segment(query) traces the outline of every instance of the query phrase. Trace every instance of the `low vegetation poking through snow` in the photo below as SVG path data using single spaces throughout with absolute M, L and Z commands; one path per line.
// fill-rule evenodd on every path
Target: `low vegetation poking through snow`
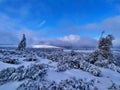
M 107 53 L 108 56 L 104 56 L 104 52 L 100 51 L 90 52 L 81 52 L 78 50 L 66 50 L 55 48 L 57 49 L 52 49 L 48 48 L 50 49 L 27 49 L 22 51 L 18 51 L 13 49 L 0 49 L 0 67 L 1 65 L 0 72 L 0 90 L 2 90 L 1 87 L 5 85 L 9 82 L 10 83 L 15 81 L 20 82 L 22 82 L 15 88 L 13 90 L 64 90 L 120 90 L 120 75 L 119 77 L 120 71 L 120 53 L 116 52 Z M 109 55 L 113 54 L 112 55 L 112 56 Z M 105 85 L 105 86 L 102 85 L 106 84 Z
M 120 60 L 116 60 L 119 59 L 118 55 L 115 55 L 111 52 L 107 52 L 103 50 L 98 50 L 92 53 L 88 56 L 88 62 L 90 62 L 90 63 L 100 67 L 108 68 L 114 71 L 116 71 L 120 73 L 120 65 L 118 65 L 119 61 Z
M 31 65 L 27 67 L 21 66 L 17 68 L 9 67 L 11 68 L 2 69 L 4 70 L 0 71 L 0 85 L 1 85 L 10 81 L 15 81 L 15 80 L 19 81 L 27 79 L 30 79 L 35 80 L 41 78 L 42 79 L 47 72 L 47 66 L 43 64 L 31 64 Z
M 58 72 L 67 70 L 68 69 L 80 69 L 84 71 L 88 72 L 96 76 L 101 76 L 101 71 L 95 66 L 85 61 L 81 60 L 76 60 L 72 61 L 66 60 L 67 61 L 63 60 L 65 61 L 58 63 L 58 67 L 57 70 Z
M 42 81 L 38 80 L 36 81 L 32 80 L 28 80 L 21 84 L 17 89 L 18 90 L 49 90 L 47 89 L 52 90 L 98 90 L 98 89 L 94 84 L 95 81 L 94 80 L 86 81 L 82 79 L 76 79 L 75 77 L 71 77 L 71 78 L 64 80 L 63 80 L 57 84 L 55 81 L 50 81 L 52 82 L 45 80 Z

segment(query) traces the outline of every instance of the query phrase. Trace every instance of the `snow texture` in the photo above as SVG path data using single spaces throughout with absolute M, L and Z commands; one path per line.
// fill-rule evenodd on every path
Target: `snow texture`
M 44 49 L 38 49 L 32 48 L 26 49 L 22 51 L 18 51 L 14 49 L 6 48 L 4 49 L 0 49 L 0 90 L 51 90 L 120 90 L 120 53 L 117 51 L 112 52 L 112 51 L 108 53 L 101 50 L 97 50 L 92 52 L 81 50 L 83 51 L 77 50 L 64 50 L 60 48 L 56 48 L 54 49 L 50 48 Z

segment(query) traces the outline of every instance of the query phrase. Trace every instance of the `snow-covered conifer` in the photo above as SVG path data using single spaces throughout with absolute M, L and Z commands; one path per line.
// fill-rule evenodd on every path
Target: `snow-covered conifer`
M 23 36 L 23 37 L 21 41 L 18 46 L 18 50 L 24 50 L 26 47 L 26 38 L 24 33 Z

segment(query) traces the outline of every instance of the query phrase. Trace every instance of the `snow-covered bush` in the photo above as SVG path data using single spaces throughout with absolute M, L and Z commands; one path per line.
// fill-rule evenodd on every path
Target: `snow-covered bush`
M 17 68 L 14 73 L 10 76 L 8 76 L 12 79 L 10 80 L 18 80 L 19 81 L 25 79 L 25 74 L 26 70 L 24 66 L 21 66 Z
M 91 64 L 88 62 L 87 62 L 84 60 L 74 59 L 76 60 L 70 60 L 72 61 L 68 60 L 65 60 L 58 63 L 57 67 L 57 71 L 62 72 L 60 71 L 64 71 L 71 68 L 72 69 L 80 69 L 84 71 L 86 71 L 96 76 L 101 76 L 101 72 L 96 66 Z
M 88 62 L 89 62 L 97 66 L 107 68 L 120 73 L 120 68 L 119 62 L 118 58 L 119 60 L 119 55 L 113 55 L 112 52 L 107 52 L 103 50 L 104 51 L 99 50 L 97 51 L 96 51 L 90 54 L 90 56 L 88 56 Z
M 35 54 L 30 54 L 29 56 L 28 54 L 24 60 L 25 61 L 37 61 L 38 60 Z
M 118 66 L 120 67 L 120 53 L 114 53 L 113 57 L 114 57 L 113 63 Z
M 58 89 L 54 87 L 58 87 L 58 86 L 55 81 L 51 81 L 51 82 L 47 80 L 26 80 L 25 82 L 20 85 L 17 89 L 18 90 L 58 90 Z M 53 89 L 54 88 L 56 89 Z
M 101 76 L 101 71 L 95 66 L 85 61 L 80 61 L 78 65 L 78 63 L 76 63 L 79 69 L 83 70 L 84 71 L 90 72 L 92 74 L 96 76 Z
M 12 64 L 19 64 L 19 62 L 18 58 L 14 57 L 10 55 L 6 55 L 1 58 L 2 62 Z
M 57 65 L 57 70 L 55 71 L 59 72 L 62 72 L 68 70 L 69 68 L 68 64 L 64 64 L 62 65 Z
M 7 82 L 11 81 L 11 80 L 10 76 L 14 73 L 16 69 L 11 67 L 10 68 L 4 69 L 0 71 L 0 85 L 1 85 Z
M 109 64 L 109 60 L 103 60 L 101 59 L 97 61 L 94 63 L 94 65 L 107 68 L 107 67 L 110 63 Z
M 80 69 L 81 69 L 85 71 L 89 72 L 94 75 L 97 76 L 101 76 L 101 72 L 100 69 L 93 65 L 85 61 L 80 61 L 79 65 L 80 63 Z
M 31 64 L 31 65 L 27 67 L 21 66 L 17 68 L 10 68 L 4 69 L 1 71 L 0 72 L 0 84 L 1 84 L 11 81 L 18 80 L 18 81 L 26 79 L 30 79 L 34 80 L 39 79 L 43 79 L 47 72 L 47 65 L 41 64 Z
M 77 54 L 74 50 L 71 50 L 71 56 L 73 56 Z
M 115 64 L 112 63 L 112 64 L 107 65 L 107 69 L 108 68 L 112 70 L 120 73 L 120 67 L 115 65 Z
M 27 74 L 25 76 L 28 78 L 32 79 L 43 78 L 44 76 L 47 72 L 47 68 L 48 66 L 44 64 L 31 64 L 31 65 L 27 67 L 29 68 L 27 68 L 25 73 Z
M 36 80 L 38 81 L 29 80 L 20 85 L 17 90 L 98 90 L 98 88 L 94 85 L 95 81 L 96 80 L 92 80 L 86 81 L 82 79 L 76 79 L 75 77 L 71 77 L 71 78 L 64 80 L 60 81 L 58 84 L 54 81 L 50 81 L 52 82 L 45 80 L 46 81 L 42 81 Z
M 69 79 L 64 80 L 59 83 L 59 88 L 63 89 L 61 90 L 67 90 L 65 89 L 70 90 L 98 90 L 96 86 L 94 86 L 94 80 L 86 81 L 82 79 L 77 79 L 74 77 L 72 77 Z
M 104 50 L 97 50 L 95 51 L 88 56 L 88 61 L 93 64 L 97 61 L 104 60 L 109 60 L 109 62 L 110 64 L 113 58 L 113 56 L 112 52 L 108 52 Z
M 3 52 L 2 50 L 2 54 L 0 51 L 0 61 L 1 61 L 5 63 L 14 64 L 20 64 L 19 58 L 21 58 L 23 54 L 24 53 L 14 50 L 4 50 Z

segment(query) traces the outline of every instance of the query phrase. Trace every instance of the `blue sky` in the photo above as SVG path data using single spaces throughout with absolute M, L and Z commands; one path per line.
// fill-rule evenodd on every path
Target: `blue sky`
M 107 33 L 112 33 L 116 38 L 115 44 L 120 44 L 119 40 L 120 26 L 120 0 L 0 0 L 0 28 L 1 36 L 6 42 L 7 43 L 14 43 L 14 40 L 17 44 L 22 33 L 25 33 L 30 40 L 27 40 L 33 42 L 38 43 L 44 40 L 44 44 L 45 43 L 51 44 L 51 41 L 55 43 L 57 42 L 54 42 L 58 40 L 66 41 L 66 37 L 67 38 L 67 42 L 69 41 L 70 43 L 74 42 L 71 40 L 78 40 L 79 42 L 78 38 L 84 38 L 86 41 L 86 45 L 91 43 L 87 43 L 89 38 L 93 43 L 94 39 L 98 39 L 102 30 L 105 30 L 107 35 Z

